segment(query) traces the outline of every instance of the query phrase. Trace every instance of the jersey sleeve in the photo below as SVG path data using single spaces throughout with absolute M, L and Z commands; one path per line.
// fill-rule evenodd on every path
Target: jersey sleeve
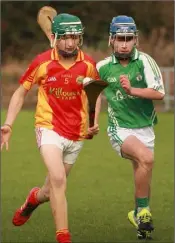
M 101 61 L 97 63 L 96 66 L 97 69 L 100 77 L 102 81 L 103 79 L 104 81 L 103 68 L 104 70 L 103 66 L 99 65 L 101 64 Z
M 96 68 L 96 63 L 94 62 L 95 63 L 89 62 L 87 64 L 87 70 L 86 77 L 87 77 L 94 80 L 99 80 L 100 78 L 98 72 Z
M 144 68 L 144 74 L 146 83 L 148 88 L 151 88 L 158 91 L 163 94 L 165 94 L 164 85 L 162 75 L 160 70 L 157 64 L 153 58 L 148 55 L 144 55 L 144 57 L 142 57 L 143 64 Z
M 23 86 L 26 90 L 30 90 L 33 85 L 38 83 L 42 74 L 40 73 L 42 72 L 39 72 L 40 63 L 38 59 L 39 58 L 35 58 L 29 66 L 25 73 L 22 76 L 19 81 L 20 84 L 23 85 Z
M 101 80 L 106 81 L 107 81 L 109 75 L 108 74 L 109 70 L 108 66 L 111 60 L 111 57 L 109 57 L 105 58 L 105 59 L 98 62 L 96 66 L 97 69 Z

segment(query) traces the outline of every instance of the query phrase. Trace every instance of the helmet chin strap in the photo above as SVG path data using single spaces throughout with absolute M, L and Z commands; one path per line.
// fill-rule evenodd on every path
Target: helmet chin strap
M 59 55 L 60 55 L 65 58 L 69 58 L 74 57 L 78 55 L 78 49 L 75 49 L 72 53 L 68 53 L 68 52 L 62 50 L 58 50 Z
M 120 60 L 127 60 L 131 58 L 132 56 L 132 51 L 129 53 L 122 53 L 114 52 L 115 57 Z

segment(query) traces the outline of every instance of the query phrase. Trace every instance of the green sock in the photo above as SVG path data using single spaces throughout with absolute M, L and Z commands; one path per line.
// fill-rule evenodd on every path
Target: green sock
M 149 200 L 146 196 L 146 198 L 136 198 L 136 202 L 137 208 L 140 207 L 141 208 L 145 208 L 149 206 Z
M 144 208 L 149 207 L 149 198 L 136 198 L 136 202 L 137 208 L 135 208 L 134 213 L 135 218 L 137 215 L 138 210 L 136 209 L 140 208 Z

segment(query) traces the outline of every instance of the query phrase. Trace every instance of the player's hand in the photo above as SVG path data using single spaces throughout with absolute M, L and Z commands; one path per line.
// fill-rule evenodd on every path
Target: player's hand
M 122 87 L 125 91 L 127 94 L 131 94 L 131 85 L 127 75 L 120 75 L 120 78 L 119 79 Z
M 89 127 L 88 130 L 88 135 L 91 136 L 97 135 L 99 132 L 99 125 L 98 124 L 94 124 L 94 126 L 93 127 Z
M 2 150 L 5 144 L 6 147 L 6 150 L 8 150 L 9 146 L 9 140 L 11 136 L 12 130 L 10 126 L 6 125 L 5 125 L 1 127 L 1 152 Z

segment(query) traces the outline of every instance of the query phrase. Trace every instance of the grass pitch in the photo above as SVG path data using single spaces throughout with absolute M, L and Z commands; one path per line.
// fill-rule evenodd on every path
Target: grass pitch
M 68 200 L 70 228 L 73 238 L 73 242 L 112 242 L 138 242 L 134 229 L 127 220 L 127 214 L 134 206 L 132 167 L 128 161 L 120 158 L 111 147 L 106 132 L 107 115 L 102 112 L 100 123 L 100 134 L 91 141 L 86 141 L 83 149 L 68 179 L 68 189 L 67 194 Z M 22 243 L 55 242 L 55 230 L 50 208 L 48 203 L 43 205 L 37 209 L 32 216 L 31 220 L 22 227 L 14 227 L 11 222 L 14 211 L 23 203 L 28 192 L 33 186 L 41 186 L 44 180 L 46 174 L 46 170 L 43 164 L 36 146 L 33 122 L 34 124 L 34 113 L 30 111 L 22 111 L 19 116 L 14 126 L 9 152 L 3 151 L 1 155 L 1 219 L 2 225 L 1 230 L 3 243 Z M 155 164 L 153 174 L 151 206 L 155 225 L 154 240 L 150 242 L 173 242 L 174 236 L 174 201 L 173 197 L 174 187 L 174 114 L 159 114 L 159 123 L 155 128 L 156 135 Z M 4 112 L 2 112 L 2 120 L 4 121 Z

